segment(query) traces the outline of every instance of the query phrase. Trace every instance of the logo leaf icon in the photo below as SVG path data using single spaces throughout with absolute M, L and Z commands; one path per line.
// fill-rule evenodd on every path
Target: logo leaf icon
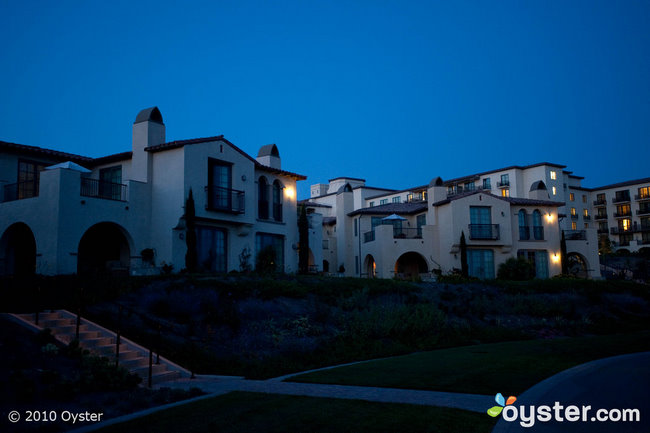
M 516 397 L 512 396 L 510 396 L 507 401 L 506 404 L 507 405 L 512 405 L 517 399 Z
M 502 394 L 501 393 L 497 393 L 495 397 L 495 402 L 501 406 L 505 406 L 505 400 Z
M 495 417 L 499 416 L 503 409 L 503 407 L 499 406 L 493 406 L 493 407 L 487 410 L 487 414 L 491 416 L 491 417 Z

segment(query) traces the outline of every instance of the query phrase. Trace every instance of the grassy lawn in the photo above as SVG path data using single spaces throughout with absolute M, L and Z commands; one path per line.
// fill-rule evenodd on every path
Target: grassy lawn
M 613 335 L 484 344 L 431 351 L 353 365 L 292 377 L 289 381 L 434 390 L 465 393 L 517 395 L 540 381 L 568 368 L 589 361 L 616 355 L 650 350 L 650 331 L 621 335 Z
M 398 431 L 419 432 L 460 431 L 465 432 L 490 432 L 496 422 L 487 415 L 454 409 L 400 404 L 377 403 L 361 401 L 234 392 L 226 395 L 199 401 L 99 430 L 103 433 L 131 431 L 164 433 L 169 432 L 278 432 L 394 432 Z

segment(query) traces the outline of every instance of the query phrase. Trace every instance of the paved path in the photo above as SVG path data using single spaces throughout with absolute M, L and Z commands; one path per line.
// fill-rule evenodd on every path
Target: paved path
M 580 365 L 564 371 L 534 386 L 518 397 L 515 406 L 545 405 L 552 406 L 557 401 L 565 407 L 571 405 L 593 407 L 586 418 L 590 420 L 598 409 L 640 409 L 641 422 L 566 422 L 536 422 L 532 427 L 524 428 L 517 422 L 506 422 L 501 418 L 492 433 L 536 432 L 535 433 L 573 432 L 606 433 L 637 433 L 650 432 L 650 352 L 644 352 L 607 358 Z

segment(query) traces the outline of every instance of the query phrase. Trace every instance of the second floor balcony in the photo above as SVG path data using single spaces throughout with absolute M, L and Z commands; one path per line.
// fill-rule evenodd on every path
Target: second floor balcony
M 646 194 L 638 194 L 636 195 L 635 196 L 635 200 L 640 201 L 650 200 L 650 195 Z
M 422 239 L 422 228 L 401 228 L 395 227 L 393 230 L 393 239 Z
M 614 215 L 615 218 L 620 218 L 633 216 L 631 210 L 626 210 L 628 211 L 615 212 Z
M 245 207 L 245 193 L 242 191 L 212 185 L 210 185 L 205 187 L 207 197 L 206 204 L 206 210 L 233 213 L 244 213 Z
M 469 240 L 499 240 L 500 238 L 499 224 L 469 224 Z
M 3 190 L 3 197 L 2 202 L 6 202 L 30 198 L 38 196 L 38 182 L 34 180 L 20 182 L 4 185 Z
M 598 214 L 594 215 L 594 220 L 606 220 L 608 218 L 607 214 Z
M 630 202 L 630 196 L 628 195 L 621 195 L 612 198 L 612 203 L 621 203 Z
M 80 185 L 80 196 L 89 197 L 120 201 L 126 201 L 127 197 L 127 186 L 119 183 L 115 183 L 96 179 L 82 177 Z
M 505 188 L 510 186 L 510 184 L 509 180 L 505 180 L 503 181 L 498 181 L 497 183 L 497 187 L 500 188 Z
M 606 199 L 598 199 L 594 201 L 593 200 L 593 205 L 596 206 L 606 206 L 607 202 Z
M 637 210 L 636 214 L 639 215 L 650 215 L 650 208 L 641 208 Z
M 586 240 L 587 238 L 586 231 L 584 230 L 565 230 L 563 231 L 565 238 L 565 240 L 569 241 L 570 240 Z

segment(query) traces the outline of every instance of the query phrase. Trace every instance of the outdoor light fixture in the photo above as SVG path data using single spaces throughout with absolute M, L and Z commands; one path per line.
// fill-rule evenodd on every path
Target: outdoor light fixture
M 293 199 L 295 196 L 295 190 L 291 187 L 285 187 L 284 189 L 284 193 L 285 197 L 289 199 Z
M 553 262 L 555 263 L 559 262 L 560 258 L 559 254 L 555 253 L 552 257 Z
M 548 223 L 552 223 L 553 219 L 553 215 L 551 213 L 547 213 L 546 218 Z

